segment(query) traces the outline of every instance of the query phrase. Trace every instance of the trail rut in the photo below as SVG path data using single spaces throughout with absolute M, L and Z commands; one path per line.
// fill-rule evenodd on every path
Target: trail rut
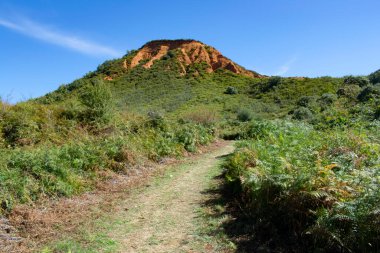
M 113 239 L 120 242 L 121 246 L 119 252 L 214 252 L 215 246 L 208 244 L 204 244 L 204 240 L 196 237 L 197 224 L 202 223 L 202 219 L 199 215 L 199 210 L 202 202 L 206 196 L 204 193 L 207 189 L 213 177 L 217 176 L 220 171 L 214 169 L 220 162 L 219 158 L 232 152 L 234 147 L 230 143 L 211 153 L 202 156 L 192 161 L 185 163 L 174 170 L 172 174 L 168 174 L 165 180 L 154 183 L 142 192 L 127 199 L 121 204 L 126 211 L 120 216 L 116 218 L 122 222 L 118 224 L 110 235 Z

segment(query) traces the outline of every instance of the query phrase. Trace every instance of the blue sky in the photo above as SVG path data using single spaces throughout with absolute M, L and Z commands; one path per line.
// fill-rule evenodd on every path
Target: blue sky
M 245 67 L 263 74 L 289 76 L 341 76 L 349 74 L 362 75 L 380 68 L 380 1 L 376 0 L 239 0 L 164 0 L 160 1 L 114 0 L 110 1 L 102 0 L 0 0 L 0 94 L 2 98 L 14 102 L 42 95 L 57 88 L 61 84 L 68 83 L 94 69 L 105 60 L 120 57 L 128 50 L 138 48 L 148 41 L 158 39 L 194 38 L 215 47 L 228 57 Z

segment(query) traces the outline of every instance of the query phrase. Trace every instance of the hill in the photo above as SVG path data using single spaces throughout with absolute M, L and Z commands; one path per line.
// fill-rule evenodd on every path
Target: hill
M 150 42 L 120 58 L 104 62 L 95 70 L 45 96 L 13 105 L 1 103 L 0 120 L 0 193 L 1 213 L 8 214 L 20 203 L 32 203 L 39 199 L 76 195 L 96 188 L 99 182 L 119 174 L 126 174 L 169 158 L 179 158 L 218 138 L 240 140 L 237 151 L 226 161 L 226 183 L 244 217 L 251 228 L 243 237 L 256 245 L 267 245 L 272 251 L 287 252 L 311 252 L 315 250 L 322 252 L 375 252 L 379 249 L 377 204 L 380 200 L 378 186 L 380 99 L 380 70 L 366 76 L 325 77 L 313 78 L 301 77 L 295 78 L 269 77 L 247 70 L 224 56 L 214 48 L 194 40 L 160 40 Z M 270 245 L 272 237 L 276 237 L 276 244 Z
M 285 117 L 297 108 L 297 100 L 303 96 L 311 96 L 315 100 L 322 96 L 336 96 L 339 88 L 341 91 L 339 103 L 341 108 L 345 107 L 343 99 L 349 97 L 350 102 L 355 103 L 361 90 L 366 84 L 357 84 L 354 77 L 346 82 L 341 78 L 322 77 L 318 78 L 270 78 L 252 71 L 247 70 L 230 60 L 212 47 L 195 40 L 160 40 L 147 43 L 138 50 L 132 50 L 121 58 L 104 62 L 94 71 L 68 85 L 63 85 L 56 91 L 36 100 L 40 103 L 47 104 L 74 102 L 87 87 L 101 82 L 109 86 L 113 95 L 114 103 L 119 110 L 145 114 L 152 110 L 175 117 L 200 108 L 211 108 L 217 113 L 230 118 L 240 110 L 248 110 L 257 115 L 272 118 Z
M 68 85 L 61 86 L 58 90 L 36 100 L 46 104 L 62 101 L 76 96 L 87 86 L 99 81 L 107 83 L 113 92 L 118 108 L 128 107 L 128 110 L 141 111 L 145 107 L 145 112 L 153 109 L 171 112 L 187 105 L 193 104 L 199 104 L 199 100 L 194 103 L 194 99 L 204 93 L 215 94 L 216 89 L 225 89 L 230 83 L 245 88 L 250 80 L 265 77 L 253 71 L 249 71 L 230 60 L 214 48 L 194 40 L 159 40 L 147 43 L 138 50 L 133 50 L 129 52 L 122 58 L 104 62 L 94 71 Z M 204 98 L 208 99 L 208 94 L 204 94 Z M 217 93 L 222 95 L 224 91 Z

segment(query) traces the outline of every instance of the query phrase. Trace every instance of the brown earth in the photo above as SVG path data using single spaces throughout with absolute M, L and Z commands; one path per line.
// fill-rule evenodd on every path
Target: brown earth
M 153 65 L 155 61 L 160 59 L 164 56 L 167 55 L 170 50 L 177 50 L 177 58 L 181 64 L 182 74 L 186 74 L 186 66 L 196 63 L 206 63 L 208 66 L 207 71 L 210 73 L 220 68 L 229 70 L 234 73 L 252 77 L 265 77 L 254 72 L 245 69 L 224 56 L 217 50 L 198 41 L 192 40 L 156 40 L 148 43 L 138 50 L 137 55 L 128 63 L 126 59 L 123 64 L 123 67 L 128 69 L 133 68 L 141 63 L 139 62 L 149 60 L 142 67 L 149 68 Z

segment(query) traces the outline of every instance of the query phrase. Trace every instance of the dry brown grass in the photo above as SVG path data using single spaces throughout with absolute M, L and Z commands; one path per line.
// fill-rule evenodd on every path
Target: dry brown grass
M 188 121 L 201 124 L 204 125 L 211 125 L 215 123 L 219 120 L 220 116 L 215 110 L 205 109 L 198 109 L 198 110 L 191 112 L 188 113 L 182 116 L 185 121 Z

